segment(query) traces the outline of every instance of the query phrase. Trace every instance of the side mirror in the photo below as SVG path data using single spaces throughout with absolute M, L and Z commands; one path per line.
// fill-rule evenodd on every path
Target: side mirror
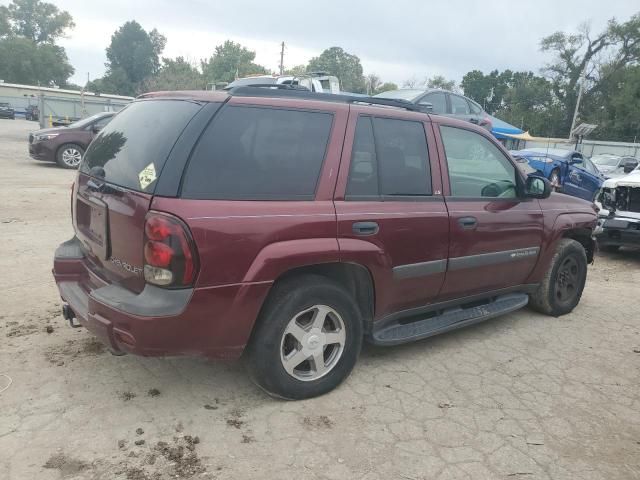
M 96 133 L 100 132 L 101 128 L 99 125 L 94 125 L 91 127 L 91 131 L 94 133 Z
M 531 175 L 527 177 L 525 184 L 525 191 L 524 193 L 526 197 L 531 198 L 543 199 L 549 197 L 551 193 L 551 184 L 546 178 L 535 175 Z
M 583 159 L 578 157 L 572 157 L 570 161 L 570 164 L 581 164 L 583 163 Z
M 628 161 L 624 164 L 623 169 L 624 173 L 627 173 L 625 174 L 632 172 L 638 166 L 638 162 L 636 161 Z
M 433 111 L 433 104 L 429 102 L 424 102 L 426 103 L 419 103 L 420 110 L 427 113 L 432 113 Z

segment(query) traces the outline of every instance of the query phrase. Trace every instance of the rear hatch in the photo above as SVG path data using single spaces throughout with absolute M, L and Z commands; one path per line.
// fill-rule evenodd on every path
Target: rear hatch
M 144 287 L 143 262 L 143 244 L 145 217 L 149 209 L 157 182 L 166 160 L 174 144 L 190 120 L 202 108 L 199 103 L 186 100 L 159 99 L 137 101 L 129 105 L 109 122 L 87 149 L 74 188 L 72 201 L 74 229 L 86 255 L 88 268 L 101 279 L 109 283 L 117 283 L 135 292 L 140 292 Z

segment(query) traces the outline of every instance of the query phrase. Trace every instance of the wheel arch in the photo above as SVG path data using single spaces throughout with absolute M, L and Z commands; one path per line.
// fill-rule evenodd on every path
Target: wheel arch
M 282 282 L 289 281 L 297 276 L 312 275 L 320 275 L 336 283 L 346 290 L 354 299 L 362 316 L 365 333 L 369 333 L 375 310 L 375 289 L 373 277 L 369 269 L 360 264 L 348 262 L 330 262 L 328 263 L 313 264 L 295 267 L 281 273 L 274 282 L 267 297 L 263 303 L 263 308 L 267 301 L 270 293 Z

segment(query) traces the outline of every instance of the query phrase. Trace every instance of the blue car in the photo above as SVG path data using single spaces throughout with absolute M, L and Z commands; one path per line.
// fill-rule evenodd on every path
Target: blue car
M 586 158 L 579 152 L 571 150 L 537 148 L 525 149 L 527 150 L 512 151 L 512 156 L 526 159 L 531 167 L 537 171 L 540 175 L 545 177 L 560 191 L 566 194 L 584 199 L 589 201 L 593 201 L 605 178 L 590 160 Z

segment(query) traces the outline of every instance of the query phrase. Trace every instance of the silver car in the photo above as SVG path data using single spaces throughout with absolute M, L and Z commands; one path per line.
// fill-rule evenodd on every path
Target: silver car
M 426 111 L 436 114 L 448 116 L 471 122 L 484 128 L 491 132 L 492 128 L 492 123 L 489 116 L 478 103 L 464 96 L 444 90 L 436 89 L 397 89 L 383 92 L 379 94 L 375 95 L 375 97 L 406 100 L 419 105 L 423 105 Z

